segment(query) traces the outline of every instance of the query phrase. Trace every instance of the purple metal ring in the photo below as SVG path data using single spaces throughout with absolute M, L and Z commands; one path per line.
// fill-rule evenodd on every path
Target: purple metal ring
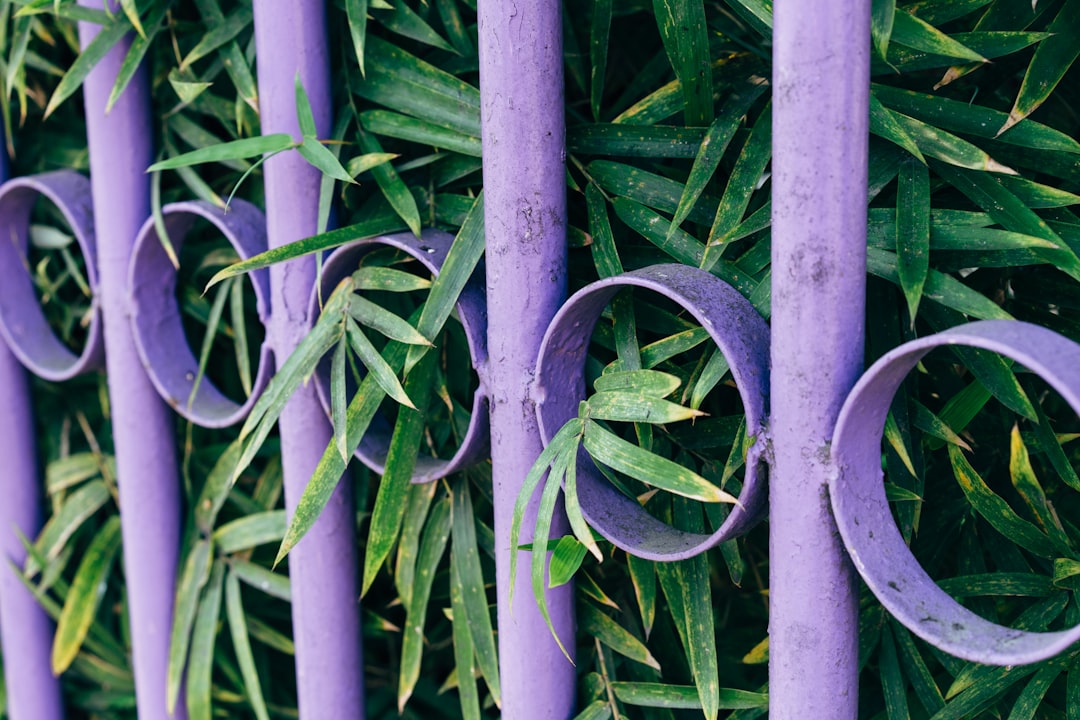
M 567 421 L 577 416 L 579 402 L 585 398 L 584 365 L 592 331 L 603 310 L 623 287 L 642 287 L 669 298 L 687 310 L 703 326 L 728 361 L 746 412 L 746 435 L 759 438 L 749 449 L 740 499 L 720 528 L 710 535 L 682 531 L 661 522 L 606 481 L 582 450 L 578 459 L 577 488 L 581 510 L 592 527 L 617 546 L 642 559 L 669 561 L 686 559 L 747 531 L 761 519 L 766 503 L 763 429 L 768 409 L 769 359 L 769 326 L 744 297 L 726 283 L 705 271 L 678 264 L 661 264 L 598 281 L 575 293 L 556 314 L 543 340 L 538 358 L 535 393 L 540 431 L 545 445 Z
M 489 416 L 486 380 L 487 350 L 487 315 L 482 266 L 477 269 L 461 291 L 456 305 L 458 318 L 462 324 L 479 384 L 474 395 L 469 425 L 461 444 L 451 458 L 446 460 L 422 455 L 416 461 L 412 482 L 423 483 L 434 481 L 460 470 L 487 456 L 489 444 L 488 423 Z M 454 238 L 451 234 L 435 229 L 425 229 L 419 239 L 410 233 L 399 233 L 354 241 L 335 250 L 324 263 L 321 279 L 322 296 L 324 300 L 337 284 L 357 270 L 364 255 L 381 247 L 394 247 L 417 259 L 434 275 L 438 275 Z M 356 457 L 377 473 L 383 474 L 393 429 L 387 419 L 377 413 L 356 452 Z M 321 403 L 329 416 L 329 361 L 325 359 L 316 375 L 316 386 Z M 318 295 L 313 292 L 309 316 L 317 319 L 319 312 Z
M 130 306 L 134 340 L 141 360 L 154 386 L 163 399 L 184 418 L 203 427 L 219 428 L 234 424 L 245 416 L 265 386 L 274 369 L 273 355 L 265 338 L 260 348 L 259 365 L 250 396 L 242 405 L 228 398 L 204 376 L 194 397 L 189 403 L 199 364 L 185 337 L 176 296 L 176 271 L 164 250 L 151 217 L 145 222 L 136 239 L 129 269 Z M 204 201 L 174 203 L 163 207 L 164 223 L 177 253 L 197 218 L 207 219 L 224 235 L 243 260 L 266 250 L 265 219 L 260 209 L 242 200 L 234 200 L 227 212 Z M 265 327 L 269 314 L 269 280 L 266 270 L 257 270 L 248 274 L 254 290 L 258 317 Z
M 1080 413 L 1080 346 L 1043 327 L 1017 321 L 994 320 L 971 323 L 904 344 L 883 356 L 860 379 L 846 399 L 838 418 L 831 449 L 834 472 L 828 483 L 836 524 L 857 570 L 885 608 L 914 633 L 941 650 L 970 661 L 998 665 L 1026 664 L 1052 657 L 1080 639 L 1080 626 L 1057 632 L 1026 632 L 989 622 L 960 605 L 936 585 L 913 556 L 896 527 L 886 499 L 881 464 L 881 443 L 886 417 L 896 390 L 921 358 L 936 347 L 960 345 L 986 349 L 1011 358 L 1040 376 Z
M 97 295 L 98 277 L 90 180 L 75 172 L 66 170 L 13 179 L 0 186 L 0 225 L 12 236 L 0 242 L 0 333 L 20 362 L 39 377 L 52 381 L 62 381 L 104 366 L 104 354 L 100 308 Z M 71 228 L 85 260 L 87 279 L 93 296 L 92 314 L 83 350 L 77 357 L 51 330 L 40 306 L 28 269 L 28 250 L 30 215 L 38 196 L 44 196 L 59 209 Z

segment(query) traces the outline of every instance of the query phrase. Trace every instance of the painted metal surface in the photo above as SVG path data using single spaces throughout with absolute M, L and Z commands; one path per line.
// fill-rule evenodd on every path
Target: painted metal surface
M 967 324 L 904 344 L 884 356 L 867 371 L 848 397 L 840 414 L 831 448 L 836 471 L 830 481 L 832 505 L 845 546 L 866 583 L 889 612 L 914 633 L 941 650 L 975 662 L 999 665 L 1027 664 L 1054 656 L 1080 639 L 1080 626 L 1057 632 L 1024 632 L 989 622 L 965 608 L 940 589 L 915 560 L 895 524 L 885 497 L 880 456 L 883 427 L 894 393 L 919 360 L 935 348 L 957 345 L 986 349 L 1012 359 L 1043 378 L 1080 414 L 1080 346 L 1045 328 L 1018 321 L 985 321 Z
M 316 523 L 289 555 L 300 717 L 307 718 L 359 718 L 364 716 L 355 512 L 351 483 L 341 482 Z M 254 15 L 261 124 L 263 134 L 284 132 L 300 138 L 295 99 L 295 80 L 298 76 L 310 99 L 318 131 L 325 137 L 330 130 L 332 109 L 330 90 L 325 5 L 321 0 L 282 3 L 278 0 L 255 0 Z M 293 151 L 269 158 L 264 165 L 268 247 L 273 248 L 316 234 L 320 173 Z M 291 516 L 332 434 L 312 383 L 298 388 L 281 415 L 280 428 L 286 511 Z M 315 258 L 305 257 L 270 268 L 271 316 L 267 332 L 278 364 L 282 364 L 309 328 L 308 303 L 315 276 Z
M 728 361 L 746 413 L 747 436 L 762 437 L 768 408 L 767 399 L 769 375 L 769 328 L 750 303 L 731 286 L 703 270 L 678 264 L 652 266 L 595 282 L 573 295 L 557 314 L 542 342 L 536 373 L 539 425 L 546 444 L 568 419 L 577 417 L 579 401 L 585 398 L 584 366 L 591 333 L 600 315 L 619 290 L 629 287 L 643 288 L 669 298 L 684 308 L 705 328 Z M 689 558 L 747 531 L 761 519 L 767 504 L 762 440 L 749 447 L 739 506 L 734 507 L 722 525 L 710 535 L 680 531 L 658 520 L 608 482 L 588 459 L 578 464 L 577 490 L 582 510 L 589 524 L 614 544 L 636 556 L 656 561 L 671 561 Z
M 4 657 L 11 659 L 3 664 L 8 716 L 13 720 L 62 720 L 64 714 L 59 679 L 52 675 L 50 653 L 53 623 L 34 597 L 22 583 L 8 563 L 21 568 L 27 555 L 18 534 L 31 539 L 37 536 L 42 520 L 41 500 L 43 495 L 38 470 L 34 437 L 35 428 L 27 373 L 4 340 L 0 337 L 0 457 L 4 458 L 5 470 L 0 475 L 0 540 L 0 615 L 0 637 Z M 8 176 L 7 153 L 0 150 L 0 181 Z M 21 227 L 5 217 L 0 199 L 0 227 L 17 228 Z M 4 273 L 11 263 L 10 258 L 0 258 L 0 273 Z M 5 276 L 0 276 L 0 287 L 8 288 L 13 281 Z M 35 299 L 27 308 L 37 307 Z M 2 243 L 10 248 L 14 243 Z M 4 136 L 0 132 L 0 146 Z
M 770 476 L 770 717 L 775 720 L 827 717 L 842 720 L 857 716 L 857 589 L 854 572 L 838 538 L 825 487 L 830 473 L 829 445 L 840 406 L 862 369 L 866 260 L 866 185 L 868 130 L 870 1 L 805 3 L 801 0 L 777 0 L 774 6 L 772 213 L 772 342 L 771 427 L 774 458 Z
M 531 379 L 541 337 L 566 294 L 565 130 L 564 126 L 561 9 L 559 0 L 540 0 L 526 5 L 489 0 L 479 0 L 478 16 L 488 312 L 489 389 L 491 393 L 491 446 L 494 502 L 500 669 L 504 717 L 509 720 L 571 717 L 575 703 L 575 671 L 550 635 L 532 597 L 527 573 L 517 573 L 514 608 L 510 610 L 509 531 L 514 503 L 524 477 L 542 449 L 535 413 Z M 574 637 L 573 588 L 568 585 L 549 592 L 547 601 L 555 631 L 563 638 Z M 566 534 L 567 522 L 559 511 L 551 536 Z M 527 511 L 522 527 L 534 527 L 535 503 Z
M 140 719 L 170 718 L 166 710 L 166 675 L 180 529 L 180 486 L 177 469 L 174 417 L 157 394 L 142 367 L 131 332 L 126 280 L 133 241 L 150 211 L 150 183 L 145 171 L 153 160 L 149 86 L 145 65 L 138 71 L 113 107 L 106 113 L 106 104 L 131 41 L 130 35 L 119 42 L 93 69 L 84 83 L 84 91 L 100 286 L 98 296 L 103 315 L 110 403 L 121 512 L 124 564 L 131 621 L 133 664 Z M 96 24 L 79 23 L 80 44 L 85 48 L 100 29 Z M 171 718 L 187 717 L 182 701 Z M 81 0 L 85 5 L 101 7 L 101 0 Z
M 468 427 L 460 445 L 449 459 L 444 459 L 423 455 L 417 458 L 412 478 L 412 483 L 425 483 L 440 479 L 486 458 L 489 450 L 489 429 L 487 377 L 487 316 L 483 283 L 483 262 L 462 289 L 456 304 L 457 318 L 461 323 L 470 353 L 471 363 L 478 376 L 479 385 L 474 393 Z M 312 292 L 308 310 L 313 318 L 319 313 L 319 298 L 327 298 L 338 283 L 357 270 L 366 254 L 380 248 L 393 247 L 413 257 L 430 273 L 438 275 L 455 238 L 448 233 L 430 227 L 419 238 L 410 233 L 399 233 L 354 241 L 335 250 L 324 263 L 321 279 L 321 293 Z M 356 452 L 356 457 L 374 472 L 383 474 L 394 426 L 380 413 L 375 415 Z M 316 385 L 324 411 L 330 413 L 329 382 L 330 358 L 323 358 Z

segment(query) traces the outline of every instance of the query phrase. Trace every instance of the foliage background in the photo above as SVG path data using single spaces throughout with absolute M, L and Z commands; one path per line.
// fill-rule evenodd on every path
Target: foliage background
M 867 362 L 905 340 L 976 318 L 1012 317 L 1037 322 L 1080 341 L 1080 221 L 1074 213 L 1080 177 L 1075 59 L 1080 49 L 1080 0 L 881 0 L 874 3 Z M 564 9 L 571 290 L 621 270 L 672 261 L 704 267 L 736 286 L 767 318 L 769 281 L 769 79 L 771 5 L 765 0 L 586 0 Z M 949 592 L 986 617 L 1035 630 L 1078 623 L 1076 416 L 1037 378 L 983 353 L 939 351 L 926 359 L 895 401 L 882 455 L 897 522 L 926 568 Z M 461 436 L 473 384 L 459 330 L 450 322 L 425 373 L 407 375 L 403 385 L 421 413 L 384 405 L 405 451 L 382 479 L 353 462 L 365 578 L 364 639 L 370 717 L 497 717 L 492 631 L 481 622 L 494 602 L 490 470 L 486 463 L 426 487 L 402 482 L 416 453 L 446 455 Z M 347 0 L 329 5 L 337 125 L 328 145 L 359 183 L 330 185 L 337 226 L 351 229 L 311 241 L 324 247 L 354 237 L 432 225 L 458 233 L 481 189 L 475 3 L 470 0 Z M 150 69 L 161 158 L 218 146 L 218 162 L 152 174 L 160 203 L 199 196 L 221 205 L 230 193 L 261 204 L 260 170 L 227 142 L 259 134 L 250 3 L 127 1 L 116 15 L 88 14 L 69 2 L 6 0 L 0 6 L 4 119 L 15 175 L 88 165 L 81 100 L 75 17 L 124 26 L 138 17 Z M 578 540 L 561 540 L 555 557 L 577 571 L 579 718 L 654 718 L 763 716 L 767 676 L 767 524 L 697 560 L 670 567 L 632 559 L 601 541 L 598 563 Z M 270 570 L 285 530 L 279 464 L 272 435 L 211 518 L 196 512 L 238 430 L 208 431 L 177 421 L 190 526 L 177 602 L 192 612 L 174 630 L 174 678 L 189 652 L 187 694 L 193 717 L 296 717 L 286 565 Z M 106 565 L 109 581 L 101 600 L 71 593 L 90 547 L 106 535 L 117 512 L 105 378 L 98 374 L 58 386 L 35 381 L 36 419 L 51 515 L 26 575 L 51 611 L 87 607 L 95 619 L 62 677 L 73 717 L 134 718 L 121 563 Z M 1080 718 L 1080 672 L 1075 651 L 1030 667 L 988 668 L 950 658 L 914 638 L 864 594 L 861 621 L 861 716 L 868 718 Z M 595 331 L 588 373 L 652 367 L 680 379 L 674 400 L 709 417 L 648 426 L 631 414 L 606 428 L 735 491 L 741 472 L 740 407 L 702 333 L 679 309 L 642 295 L 616 300 Z M 213 322 L 215 290 L 199 295 L 211 276 L 234 260 L 220 240 L 205 232 L 189 239 L 181 256 L 182 301 L 193 347 L 209 348 L 208 377 L 242 395 L 247 352 L 261 339 L 250 308 L 239 303 Z M 55 328 L 75 345 L 89 301 L 76 281 L 80 259 L 42 232 L 30 261 Z M 691 527 L 718 522 L 722 514 L 618 476 L 656 514 Z M 423 289 L 378 298 L 406 318 L 424 298 Z M 383 256 L 373 261 L 409 271 L 402 258 Z M 403 500 L 404 516 L 378 510 Z M 403 638 L 419 623 L 423 643 Z M 37 223 L 57 227 L 44 209 Z

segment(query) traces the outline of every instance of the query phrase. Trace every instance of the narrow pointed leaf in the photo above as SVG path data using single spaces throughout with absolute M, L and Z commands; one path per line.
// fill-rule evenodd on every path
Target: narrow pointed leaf
M 929 170 L 926 165 L 912 156 L 901 163 L 897 187 L 896 246 L 900 284 L 905 296 L 912 325 L 915 320 L 929 269 L 930 241 L 930 217 L 931 211 Z
M 207 163 L 261 156 L 267 153 L 273 154 L 296 146 L 289 134 L 279 133 L 242 139 L 188 152 L 151 165 L 146 172 L 174 169 Z
M 242 602 L 238 578 L 234 572 L 230 572 L 225 581 L 225 590 L 226 612 L 231 636 L 244 684 L 248 701 L 258 720 L 269 720 L 270 716 L 262 692 L 261 685 L 251 648 L 244 608 Z

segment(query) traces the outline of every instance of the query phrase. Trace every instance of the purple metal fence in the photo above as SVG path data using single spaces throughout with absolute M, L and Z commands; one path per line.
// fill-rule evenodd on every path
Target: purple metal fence
M 525 6 L 479 0 L 486 237 L 487 355 L 483 349 L 483 311 L 479 288 L 469 289 L 458 303 L 482 378 L 474 420 L 460 462 L 483 445 L 474 435 L 490 400 L 502 706 L 507 718 L 567 718 L 573 714 L 575 670 L 556 647 L 520 574 L 514 613 L 509 612 L 509 520 L 521 482 L 547 437 L 577 408 L 588 329 L 620 286 L 651 288 L 691 310 L 730 360 L 746 408 L 749 430 L 767 437 L 751 451 L 741 504 L 718 532 L 709 536 L 680 532 L 640 515 L 640 508 L 582 469 L 579 490 L 586 515 L 612 542 L 640 556 L 663 561 L 687 558 L 747 529 L 765 510 L 762 484 L 765 458 L 771 463 L 770 711 L 773 718 L 855 718 L 857 707 L 857 570 L 893 616 L 940 649 L 979 662 L 1014 664 L 1049 657 L 1080 638 L 1080 630 L 1027 634 L 982 621 L 939 590 L 914 560 L 891 519 L 880 480 L 881 431 L 892 395 L 919 358 L 937 345 L 962 344 L 1000 352 L 1041 375 L 1080 411 L 1080 368 L 1067 360 L 1078 348 L 1047 330 L 1015 322 L 976 323 L 904 345 L 883 358 L 861 378 L 865 273 L 869 2 L 775 2 L 772 333 L 736 292 L 709 274 L 681 266 L 657 266 L 595 283 L 563 304 L 566 290 L 564 145 L 560 3 L 543 0 Z M 179 491 L 169 409 L 159 396 L 179 397 L 167 369 L 144 374 L 142 365 L 163 363 L 144 345 L 140 361 L 128 316 L 148 335 L 171 300 L 146 296 L 129 264 L 137 234 L 142 272 L 168 273 L 167 263 L 153 256 L 146 169 L 152 154 L 146 79 L 138 76 L 108 115 L 103 110 L 127 46 L 122 42 L 86 80 L 86 97 L 92 185 L 70 172 L 13 180 L 0 187 L 0 221 L 19 242 L 0 245 L 0 329 L 10 350 L 0 345 L 0 453 L 10 465 L 2 479 L 0 551 L 18 565 L 25 555 L 11 527 L 33 537 L 41 523 L 26 376 L 15 360 L 46 379 L 60 380 L 100 364 L 103 338 L 108 375 L 125 378 L 111 392 L 139 712 L 142 718 L 166 717 L 165 678 L 178 546 Z M 303 718 L 363 717 L 355 520 L 348 484 L 342 484 L 318 523 L 290 557 L 300 711 Z M 324 3 L 255 1 L 262 131 L 298 134 L 293 87 L 298 74 L 311 99 L 320 132 L 329 130 L 331 112 Z M 67 214 L 86 255 L 102 318 L 91 325 L 87 349 L 77 358 L 50 336 L 41 315 L 28 310 L 33 293 L 17 252 L 25 252 L 30 205 L 43 194 Z M 0 576 L 0 621 L 5 657 L 12 720 L 61 718 L 63 712 L 48 656 L 52 628 L 35 600 L 9 572 Z M 257 388 L 265 382 L 272 356 L 282 361 L 309 328 L 314 262 L 293 262 L 254 279 L 268 338 Z M 316 233 L 319 175 L 293 153 L 266 161 L 266 242 L 272 248 Z M 313 384 L 292 397 L 281 424 L 287 510 L 291 513 L 331 434 Z M 214 221 L 245 257 L 262 247 L 263 221 L 257 210 L 238 204 L 233 218 Z M 190 419 L 211 426 L 229 423 L 247 410 L 205 392 Z M 560 588 L 548 598 L 555 629 L 566 638 L 574 633 L 573 589 Z M 193 203 L 167 208 L 169 222 L 182 229 L 184 214 L 211 216 L 209 207 Z M 431 236 L 436 270 L 449 238 Z M 179 341 L 176 326 L 161 331 L 162 345 Z M 456 459 L 423 477 L 434 477 L 458 467 Z M 95 31 L 86 24 L 79 29 L 84 47 Z M 410 251 L 409 239 L 378 239 Z

